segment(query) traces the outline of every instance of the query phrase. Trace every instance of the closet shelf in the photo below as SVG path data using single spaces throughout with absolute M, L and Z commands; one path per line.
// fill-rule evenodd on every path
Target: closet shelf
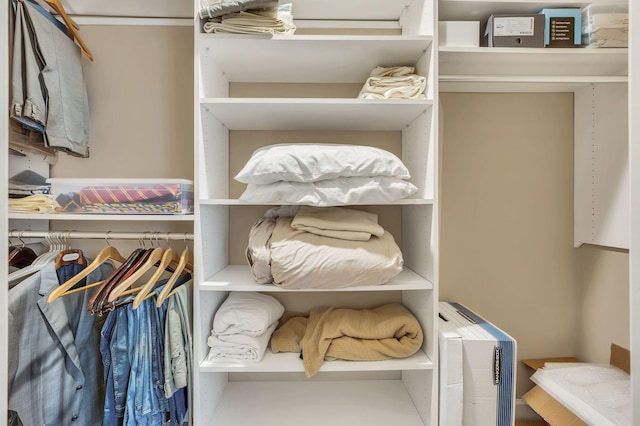
M 276 99 L 230 98 L 205 98 L 200 100 L 202 110 L 211 114 L 225 127 L 230 130 L 321 130 L 329 127 L 333 130 L 375 130 L 386 131 L 403 129 L 419 116 L 432 107 L 433 102 L 425 99 L 407 100 L 322 99 L 316 98 L 312 99 L 280 98 Z
M 304 367 L 298 353 L 281 353 L 275 354 L 268 349 L 260 363 L 245 362 L 209 362 L 205 361 L 200 364 L 200 372 L 304 372 Z M 323 363 L 320 372 L 378 371 L 407 370 L 427 370 L 433 368 L 433 364 L 423 351 L 420 351 L 408 358 L 377 361 L 347 361 L 339 360 Z
M 402 381 L 398 380 L 355 380 L 353 381 L 279 381 L 247 382 L 239 381 L 227 383 L 209 425 L 224 425 L 245 426 L 266 425 L 297 424 L 308 426 L 351 426 L 356 425 L 379 426 L 397 425 L 408 426 L 425 426 L 413 402 Z
M 440 47 L 439 53 L 441 91 L 493 91 L 503 82 L 509 90 L 518 91 L 518 86 L 525 91 L 544 91 L 544 88 L 531 87 L 531 83 L 551 86 L 560 91 L 571 91 L 590 83 L 626 83 L 628 79 L 628 49 L 545 48 L 491 48 L 485 47 L 473 48 Z M 487 87 L 470 88 L 472 83 L 487 84 Z
M 280 205 L 284 204 L 280 202 L 264 203 L 248 203 L 238 199 L 225 199 L 214 198 L 210 199 L 202 199 L 198 202 L 202 205 L 226 205 L 233 206 L 237 205 L 244 206 L 257 206 Z M 432 205 L 434 201 L 432 198 L 419 199 L 413 198 L 407 198 L 396 201 L 383 204 L 386 205 Z M 371 204 L 363 204 L 367 206 Z M 356 203 L 351 205 L 357 205 Z
M 364 83 L 372 69 L 378 66 L 416 65 L 422 59 L 433 40 L 433 36 L 282 36 L 270 38 L 250 36 L 227 36 L 203 34 L 200 39 L 200 56 L 203 73 L 215 79 L 212 73 L 217 72 L 230 82 L 279 83 Z
M 491 14 L 506 13 L 536 13 L 545 8 L 574 7 L 582 8 L 590 4 L 607 4 L 620 3 L 620 0 L 600 0 L 586 1 L 564 0 L 528 1 L 500 0 L 440 0 L 439 5 L 439 21 L 470 20 L 479 20 L 483 26 Z
M 175 221 L 194 222 L 194 217 L 192 214 L 188 215 L 126 215 L 86 214 L 33 214 L 9 213 L 9 219 L 35 220 L 90 221 L 158 221 L 162 222 L 171 221 Z
M 395 277 L 388 284 L 377 286 L 366 286 L 350 287 L 335 289 L 289 289 L 283 288 L 270 284 L 256 284 L 252 273 L 248 265 L 229 265 L 221 270 L 205 281 L 200 286 L 200 290 L 207 291 L 237 291 L 260 292 L 347 292 L 374 291 L 428 290 L 433 289 L 433 284 L 416 273 L 405 267 L 403 271 Z

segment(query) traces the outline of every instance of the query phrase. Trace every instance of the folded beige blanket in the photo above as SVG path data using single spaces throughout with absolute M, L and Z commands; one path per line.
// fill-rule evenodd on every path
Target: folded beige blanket
M 417 319 L 402 304 L 392 303 L 375 308 L 358 310 L 343 308 L 314 308 L 307 317 L 292 317 L 273 333 L 271 340 L 271 348 L 274 353 L 283 352 L 302 352 L 306 377 L 311 377 L 318 372 L 324 360 L 335 360 L 370 361 L 409 357 L 419 350 L 423 341 L 423 332 Z
M 372 235 L 380 237 L 384 234 L 384 230 L 378 223 L 378 217 L 376 214 L 360 210 L 341 207 L 319 207 L 301 206 L 299 211 L 294 217 L 291 225 L 293 229 L 309 232 L 313 234 L 335 238 L 357 241 L 368 241 Z

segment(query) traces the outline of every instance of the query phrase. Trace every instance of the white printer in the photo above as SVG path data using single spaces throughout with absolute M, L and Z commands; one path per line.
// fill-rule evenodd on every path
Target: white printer
M 515 419 L 515 400 L 517 349 L 516 341 L 511 337 L 491 323 L 461 304 L 450 302 L 439 302 L 440 326 L 440 424 L 448 426 L 460 425 L 469 426 L 513 426 Z M 462 408 L 462 416 L 460 416 L 460 404 Z

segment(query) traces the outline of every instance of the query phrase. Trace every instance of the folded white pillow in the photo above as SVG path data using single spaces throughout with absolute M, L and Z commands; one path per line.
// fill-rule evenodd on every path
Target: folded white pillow
M 417 187 L 408 181 L 392 177 L 379 176 L 375 177 L 346 177 L 315 182 L 289 182 L 281 181 L 262 185 L 249 183 L 246 189 L 240 197 L 242 201 L 253 203 L 266 203 L 299 204 L 317 206 L 332 206 L 360 204 L 380 204 L 393 202 L 407 197 L 417 192 Z
M 342 177 L 371 176 L 390 176 L 403 179 L 411 178 L 408 170 L 397 156 L 383 149 L 367 146 L 336 144 L 300 144 L 280 144 L 266 146 L 256 150 L 240 172 L 235 176 L 236 180 L 243 183 L 262 184 L 267 184 L 279 181 L 314 182 Z

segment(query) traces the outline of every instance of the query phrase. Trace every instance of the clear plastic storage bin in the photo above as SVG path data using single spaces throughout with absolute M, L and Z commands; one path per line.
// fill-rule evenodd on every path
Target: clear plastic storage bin
M 163 215 L 188 214 L 193 212 L 193 181 L 181 179 L 81 179 L 52 178 L 47 180 L 51 185 L 51 193 L 59 205 L 56 210 L 61 213 L 118 214 L 158 214 Z
M 625 4 L 592 4 L 582 9 L 582 42 L 585 47 L 594 48 L 628 47 L 628 29 L 629 25 L 628 6 Z

